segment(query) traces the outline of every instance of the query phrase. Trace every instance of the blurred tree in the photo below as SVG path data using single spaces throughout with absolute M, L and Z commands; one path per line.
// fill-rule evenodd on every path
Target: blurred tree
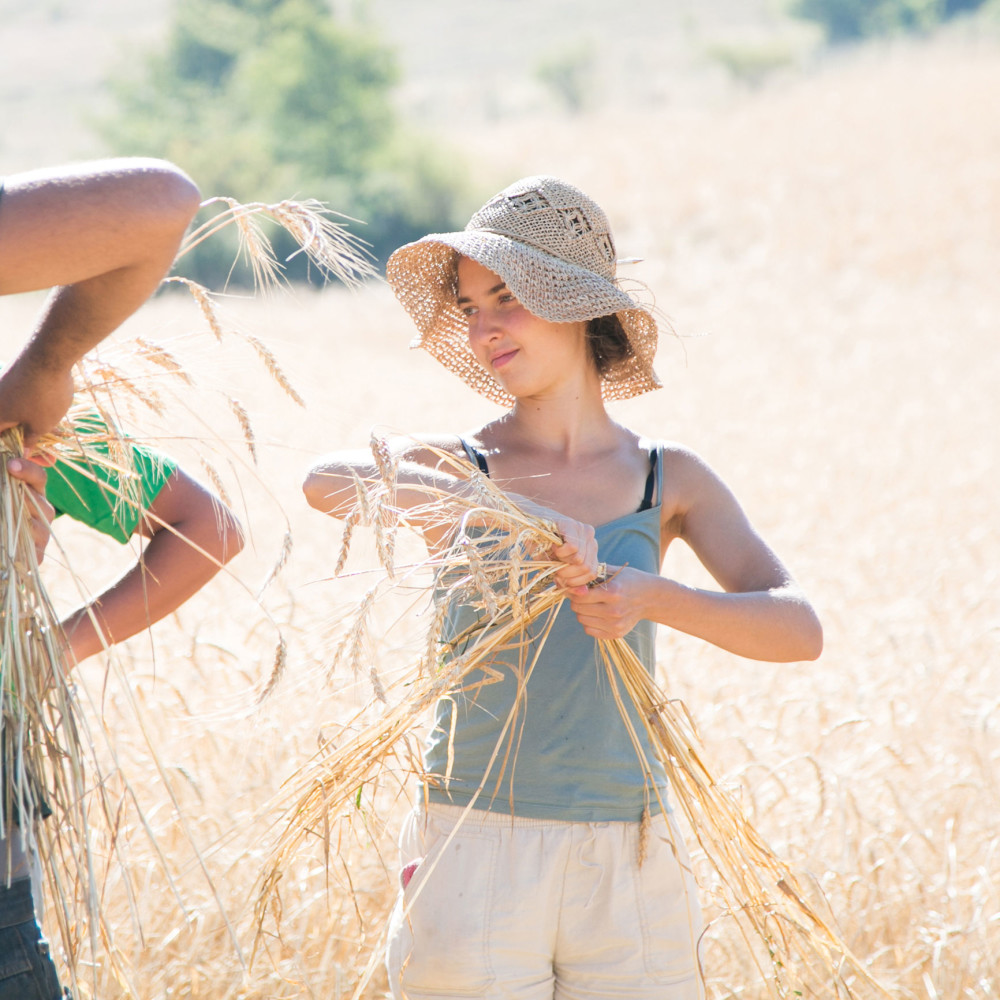
M 535 72 L 536 78 L 554 94 L 567 111 L 575 114 L 582 111 L 592 103 L 595 86 L 595 75 L 598 64 L 597 49 L 591 41 L 577 41 L 569 46 L 550 54 L 537 65 Z
M 796 47 L 791 40 L 778 37 L 766 38 L 758 39 L 739 39 L 719 41 L 706 46 L 705 53 L 710 60 L 722 66 L 734 80 L 752 88 L 760 86 L 776 73 L 795 66 L 798 56 Z
M 381 261 L 399 244 L 431 230 L 455 228 L 456 202 L 463 201 L 460 166 L 453 157 L 431 151 L 427 142 L 406 134 L 393 111 L 391 96 L 399 74 L 394 53 L 363 26 L 337 23 L 324 0 L 178 0 L 165 50 L 148 56 L 142 66 L 111 81 L 117 111 L 97 126 L 114 153 L 163 156 L 181 165 L 196 179 L 205 195 L 225 194 L 243 201 L 271 201 L 289 197 L 313 197 L 368 223 L 359 231 Z M 214 238 L 183 261 L 182 272 L 215 286 L 228 279 L 234 247 Z M 295 249 L 280 233 L 274 236 L 278 254 Z M 293 277 L 305 277 L 306 262 L 298 257 Z M 247 273 L 237 269 L 231 280 L 248 281 Z
M 793 0 L 792 12 L 799 16 L 822 23 L 830 42 L 836 43 L 904 31 L 926 31 L 942 21 L 958 14 L 974 10 L 987 0 Z

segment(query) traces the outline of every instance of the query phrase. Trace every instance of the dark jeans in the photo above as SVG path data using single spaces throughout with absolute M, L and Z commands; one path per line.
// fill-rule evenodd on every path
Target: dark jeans
M 70 994 L 61 990 L 56 969 L 35 917 L 32 901 L 30 879 L 21 879 L 11 883 L 10 888 L 0 884 L 0 1000 L 62 1000 Z

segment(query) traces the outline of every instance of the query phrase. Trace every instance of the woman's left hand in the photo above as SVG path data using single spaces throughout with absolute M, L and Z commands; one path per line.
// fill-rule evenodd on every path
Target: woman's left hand
M 643 573 L 630 567 L 607 566 L 606 582 L 575 588 L 569 591 L 568 598 L 571 606 L 585 632 L 595 638 L 608 640 L 625 637 L 645 615 L 642 600 L 643 589 L 642 584 Z

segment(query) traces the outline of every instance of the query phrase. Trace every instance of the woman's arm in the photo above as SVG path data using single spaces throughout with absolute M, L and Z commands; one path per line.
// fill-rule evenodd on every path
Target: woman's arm
M 150 539 L 137 563 L 95 599 L 67 616 L 61 624 L 74 658 L 79 661 L 135 634 L 174 611 L 215 575 L 219 569 L 242 549 L 244 541 L 241 526 L 231 511 L 214 495 L 178 468 L 171 475 L 152 503 L 136 530 Z
M 429 447 L 418 445 L 399 452 L 394 501 L 397 507 L 406 511 L 411 523 L 422 535 L 430 550 L 435 551 L 448 547 L 454 535 L 457 517 L 449 518 L 442 499 L 450 495 L 460 498 L 472 497 L 472 485 L 441 457 L 443 451 L 456 457 L 453 440 Z M 363 482 L 378 481 L 379 471 L 370 451 L 359 450 L 333 453 L 323 457 L 308 472 L 302 487 L 309 506 L 336 518 L 345 519 L 356 502 L 355 475 Z M 526 514 L 553 522 L 564 543 L 550 550 L 549 555 L 564 564 L 555 576 L 563 587 L 582 586 L 595 577 L 598 564 L 596 540 L 591 526 L 563 516 L 519 495 L 507 494 Z
M 626 567 L 610 569 L 613 576 L 607 584 L 590 589 L 576 588 L 569 599 L 586 633 L 603 639 L 625 636 L 640 619 L 649 619 L 705 640 L 744 657 L 779 662 L 816 659 L 822 651 L 822 628 L 813 608 L 785 566 L 754 529 L 731 491 L 701 459 L 689 452 L 677 449 L 665 452 L 662 532 L 668 544 L 672 538 L 683 538 L 718 583 L 723 592 L 693 588 L 664 577 Z
M 371 451 L 366 449 L 333 452 L 320 458 L 308 471 L 302 486 L 308 505 L 336 519 L 346 519 L 357 501 L 356 478 L 366 485 L 378 482 L 381 477 Z M 398 463 L 394 480 L 396 487 L 393 503 L 400 509 L 417 514 L 416 521 L 420 525 L 419 510 L 444 494 L 462 495 L 467 492 L 467 482 L 443 468 L 441 458 L 436 451 L 418 446 L 395 450 L 393 457 Z

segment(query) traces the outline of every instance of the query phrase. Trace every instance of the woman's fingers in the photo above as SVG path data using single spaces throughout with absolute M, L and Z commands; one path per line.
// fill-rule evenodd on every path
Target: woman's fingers
M 605 567 L 607 579 L 599 585 L 573 588 L 569 595 L 570 605 L 586 633 L 596 638 L 611 639 L 626 636 L 634 627 L 643 614 L 637 596 L 634 571 L 620 567 Z
M 595 533 L 592 526 L 572 519 L 564 518 L 557 521 L 556 526 L 563 540 L 562 544 L 553 547 L 549 552 L 552 558 L 564 564 L 555 574 L 560 585 L 567 588 L 584 585 L 597 575 L 599 563 Z

